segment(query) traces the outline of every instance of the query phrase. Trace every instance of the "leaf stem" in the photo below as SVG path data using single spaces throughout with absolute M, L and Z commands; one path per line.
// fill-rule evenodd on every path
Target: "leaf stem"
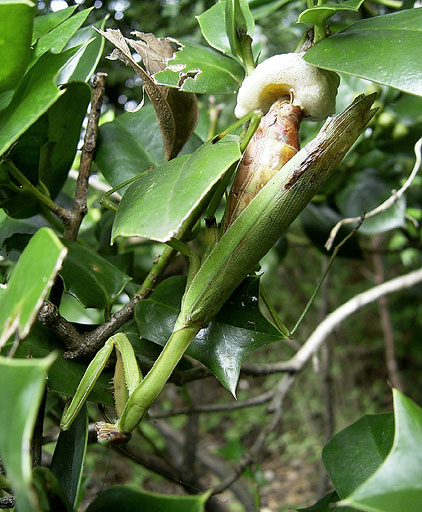
M 70 212 L 66 209 L 58 205 L 49 197 L 43 193 L 34 185 L 30 181 L 16 166 L 10 159 L 5 159 L 4 163 L 8 172 L 22 185 L 22 189 L 30 193 L 50 210 L 54 213 L 61 219 L 65 222 L 69 221 L 70 216 Z
M 269 300 L 268 296 L 264 290 L 261 284 L 260 287 L 260 295 L 271 317 L 279 331 L 286 337 L 289 337 L 289 331 L 285 325 L 281 322 L 278 315 L 273 306 Z

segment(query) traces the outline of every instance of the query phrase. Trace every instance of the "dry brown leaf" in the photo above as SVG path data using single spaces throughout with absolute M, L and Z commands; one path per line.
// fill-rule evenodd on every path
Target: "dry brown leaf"
M 162 137 L 166 160 L 170 160 L 176 156 L 190 137 L 196 125 L 198 117 L 198 109 L 195 95 L 179 91 L 175 89 L 157 85 L 154 80 L 153 74 L 166 69 L 168 60 L 172 58 L 175 51 L 174 42 L 168 38 L 157 38 L 152 34 L 137 32 L 132 33 L 140 39 L 136 40 L 124 37 L 120 30 L 108 29 L 105 31 L 97 30 L 100 34 L 112 43 L 116 48 L 109 58 L 114 59 L 119 59 L 132 68 L 142 79 L 144 83 L 144 88 L 153 105 Z M 129 45 L 141 56 L 145 69 L 134 60 Z

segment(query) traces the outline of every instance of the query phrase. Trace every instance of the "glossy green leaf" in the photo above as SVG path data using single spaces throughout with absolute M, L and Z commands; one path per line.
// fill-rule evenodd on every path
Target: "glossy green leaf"
M 56 27 L 61 23 L 71 16 L 75 10 L 76 10 L 77 6 L 72 6 L 67 8 L 40 16 L 37 16 L 34 21 L 34 27 L 32 37 L 32 45 L 35 44 L 38 39 L 46 34 Z
M 55 199 L 67 178 L 69 170 L 74 160 L 80 138 L 82 125 L 91 96 L 91 89 L 86 83 L 69 83 L 65 88 L 65 92 L 53 106 L 20 137 L 17 143 L 9 154 L 9 158 L 13 161 L 16 166 L 35 186 L 41 181 L 47 188 L 51 197 Z M 39 210 L 38 202 L 30 193 L 10 191 L 7 187 L 2 187 L 2 200 L 1 205 L 10 216 L 20 218 L 35 215 Z
M 209 496 L 209 492 L 200 495 L 190 496 L 177 496 L 158 494 L 146 492 L 141 492 L 125 486 L 114 486 L 99 494 L 93 502 L 89 506 L 86 512 L 114 512 L 117 510 L 120 512 L 146 511 L 151 512 L 203 512 L 205 509 L 205 504 Z
M 375 473 L 341 503 L 365 512 L 420 512 L 422 505 L 422 410 L 411 400 L 396 390 L 393 390 L 395 422 L 395 433 L 393 447 L 385 460 Z
M 82 49 L 73 48 L 60 54 L 46 54 L 33 66 L 25 76 L 15 93 L 11 102 L 1 114 L 0 121 L 2 128 L 0 135 L 0 156 L 9 149 L 14 142 L 58 100 L 61 95 L 65 93 L 65 89 L 59 89 L 56 84 L 56 79 L 62 79 L 65 83 L 67 76 L 60 76 L 60 71 L 65 67 L 67 62 L 78 58 Z
M 327 3 L 322 5 L 318 5 L 309 9 L 307 9 L 300 14 L 298 20 L 299 23 L 306 23 L 316 25 L 323 24 L 332 16 L 342 11 L 350 11 L 357 12 L 364 1 L 365 0 L 347 0 L 337 3 Z
M 147 173 L 137 180 L 128 188 L 121 201 L 114 221 L 112 233 L 112 241 L 119 236 L 140 236 L 163 242 L 177 236 L 180 230 L 188 219 L 201 205 L 204 199 L 233 163 L 241 157 L 238 143 L 230 140 L 223 140 L 215 144 L 209 142 L 204 144 L 190 155 L 181 156 L 162 165 Z
M 331 230 L 343 217 L 335 210 L 326 203 L 319 204 L 309 203 L 300 216 L 300 220 L 305 233 L 315 246 L 325 255 L 329 254 L 325 248 L 325 244 L 329 237 Z M 353 236 L 341 247 L 337 254 L 344 257 L 358 258 L 362 256 L 357 237 Z M 336 238 L 336 243 L 340 243 L 351 231 L 353 227 L 347 226 L 343 226 L 340 230 Z
M 15 355 L 15 358 L 42 358 L 53 352 L 58 354 L 56 359 L 48 371 L 48 390 L 65 395 L 69 397 L 73 395 L 87 367 L 89 361 L 82 362 L 63 358 L 64 350 L 62 344 L 52 331 L 36 322 L 30 333 L 20 345 Z M 110 406 L 114 406 L 114 402 L 112 394 L 112 387 L 110 383 L 112 379 L 112 375 L 111 371 L 106 371 L 101 374 L 89 396 L 88 400 L 94 402 L 105 404 Z M 11 343 L 5 347 L 4 353 L 7 353 L 7 349 Z
M 210 46 L 225 54 L 231 53 L 230 43 L 225 28 L 225 0 L 219 0 L 216 4 L 199 16 L 196 16 L 201 29 L 202 34 Z
M 414 50 L 422 46 L 422 10 L 415 8 L 358 21 L 340 32 L 321 41 L 307 52 L 304 57 L 307 62 L 322 68 L 354 75 L 408 92 L 413 94 L 422 95 L 422 53 Z
M 70 427 L 67 431 L 61 431 L 54 451 L 50 469 L 57 477 L 64 492 L 68 500 L 72 507 L 76 507 L 79 488 L 81 483 L 88 439 L 88 416 L 86 404 L 84 404 L 76 418 Z
M 56 355 L 51 355 L 43 359 L 11 359 L 0 356 L 0 408 L 4 420 L 0 429 L 0 452 L 20 512 L 36 512 L 40 510 L 32 484 L 32 478 L 30 442 L 38 410 L 46 383 L 46 374 Z
M 347 184 L 336 196 L 336 203 L 340 211 L 344 217 L 357 217 L 381 204 L 385 200 L 391 196 L 392 189 L 397 187 L 394 183 L 387 181 L 383 175 L 383 172 L 377 169 L 368 168 L 353 174 L 348 180 Z M 386 210 L 375 216 L 369 218 L 364 221 L 359 229 L 360 232 L 366 234 L 373 234 L 385 232 L 405 225 L 405 216 L 406 202 L 404 197 L 402 197 Z
M 0 3 L 0 32 L 1 36 L 0 43 L 0 92 L 6 91 L 10 89 L 15 89 L 23 75 L 29 61 L 35 4 L 29 0 L 21 0 L 17 1 L 4 1 Z
M 104 51 L 105 39 L 92 27 L 86 27 L 78 30 L 68 43 L 66 49 L 84 45 L 84 49 L 82 54 L 79 58 L 77 65 L 68 79 L 69 82 L 75 82 L 80 81 L 84 82 L 88 81 L 93 74 Z M 95 25 L 98 29 L 103 29 L 105 24 L 106 19 L 103 19 L 102 22 Z
M 64 240 L 62 241 L 68 249 L 68 253 L 61 270 L 60 274 L 63 279 L 66 292 L 76 297 L 85 308 L 108 308 L 113 304 L 131 278 L 125 274 L 118 268 L 92 250 L 77 243 Z
M 111 122 L 100 125 L 95 157 L 95 164 L 110 184 L 115 187 L 128 180 L 137 176 L 152 166 L 156 167 L 165 161 L 164 151 L 161 134 L 152 105 L 144 105 L 138 112 L 127 112 L 117 117 Z M 184 154 L 195 151 L 201 144 L 201 140 L 194 134 L 179 154 Z M 124 188 L 118 191 L 123 193 Z
M 211 370 L 224 386 L 234 395 L 242 363 L 247 356 L 254 351 L 270 343 L 278 341 L 284 337 L 260 312 L 258 300 L 259 294 L 259 277 L 250 277 L 244 281 L 217 315 L 215 319 L 199 332 L 185 353 L 200 361 Z M 180 304 L 186 281 L 181 275 L 168 279 L 156 287 L 150 298 L 137 304 L 135 310 L 135 317 L 141 336 L 161 345 L 166 343 L 172 332 L 174 324 L 180 310 Z
M 183 91 L 204 94 L 235 94 L 243 79 L 244 74 L 242 66 L 232 59 L 220 54 L 209 48 L 193 43 L 183 43 L 180 50 L 176 52 L 175 57 L 168 61 L 168 65 L 167 69 L 154 75 L 154 79 L 160 84 L 178 88 Z
M 370 477 L 385 459 L 392 446 L 394 433 L 394 419 L 392 413 L 376 415 L 366 415 L 350 426 L 338 433 L 324 448 L 322 456 L 325 467 L 335 487 L 340 498 L 345 498 Z
M 85 9 L 78 13 L 70 17 L 44 35 L 39 38 L 31 54 L 30 66 L 33 66 L 38 59 L 47 52 L 57 54 L 61 52 L 76 32 L 83 24 L 88 16 L 92 8 L 90 9 Z
M 51 229 L 42 227 L 32 238 L 20 257 L 7 286 L 7 292 L 1 297 L 0 312 L 0 348 L 16 330 L 19 336 L 23 338 L 27 335 L 41 305 L 43 300 L 49 291 L 60 268 L 66 253 L 66 249 Z
M 98 134 L 98 140 L 95 158 L 95 163 L 108 182 L 114 187 L 140 174 L 151 167 L 164 162 L 164 151 L 160 132 L 152 105 L 147 105 L 138 111 L 133 113 L 128 112 L 119 116 L 113 121 L 100 126 Z

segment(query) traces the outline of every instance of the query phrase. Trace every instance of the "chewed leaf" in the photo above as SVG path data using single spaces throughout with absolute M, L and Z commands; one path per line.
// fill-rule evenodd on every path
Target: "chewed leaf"
M 232 59 L 220 54 L 209 48 L 193 43 L 179 43 L 181 47 L 176 53 L 174 57 L 168 61 L 167 69 L 154 75 L 155 81 L 160 84 L 178 88 L 182 91 L 205 94 L 234 94 L 242 82 L 244 74 L 242 66 Z
M 105 31 L 97 30 L 117 48 L 109 58 L 120 60 L 135 71 L 143 81 L 145 90 L 153 105 L 162 136 L 166 159 L 169 160 L 175 157 L 192 134 L 198 120 L 198 109 L 195 95 L 187 95 L 178 91 L 171 91 L 167 87 L 159 86 L 152 77 L 152 74 L 164 69 L 167 61 L 173 54 L 174 50 L 173 43 L 167 38 L 157 38 L 153 35 L 139 32 L 133 32 L 140 40 L 125 38 L 119 30 L 108 29 Z M 129 45 L 142 57 L 145 69 L 134 60 Z
M 261 313 L 259 307 L 259 277 L 250 277 L 236 290 L 223 309 L 207 327 L 201 330 L 192 342 L 186 353 L 198 360 L 208 367 L 226 388 L 234 395 L 242 363 L 250 353 L 270 343 L 278 341 L 284 337 Z M 172 333 L 173 327 L 180 310 L 180 304 L 186 281 L 183 276 L 176 276 L 168 279 L 159 285 L 149 299 L 138 303 L 135 310 L 135 318 L 142 336 L 160 345 L 164 345 Z

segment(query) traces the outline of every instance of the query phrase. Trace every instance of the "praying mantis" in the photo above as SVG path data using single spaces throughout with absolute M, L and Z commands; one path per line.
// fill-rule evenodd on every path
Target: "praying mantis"
M 98 441 L 103 444 L 114 444 L 127 442 L 132 432 L 146 415 L 151 405 L 161 392 L 174 369 L 195 336 L 216 314 L 236 288 L 258 263 L 308 203 L 354 143 L 376 111 L 370 108 L 375 99 L 374 95 L 360 96 L 341 114 L 327 120 L 316 137 L 290 159 L 255 195 L 232 222 L 226 221 L 227 227 L 221 237 L 208 251 L 201 262 L 192 257 L 186 290 L 182 299 L 181 310 L 170 338 L 149 372 L 143 377 L 139 369 L 131 343 L 123 333 L 116 334 L 109 339 L 91 362 L 61 420 L 61 428 L 65 430 L 69 428 L 114 349 L 118 352 L 114 382 L 117 419 L 114 423 L 97 423 Z M 189 250 L 184 242 L 177 240 L 174 245 L 189 254 Z

